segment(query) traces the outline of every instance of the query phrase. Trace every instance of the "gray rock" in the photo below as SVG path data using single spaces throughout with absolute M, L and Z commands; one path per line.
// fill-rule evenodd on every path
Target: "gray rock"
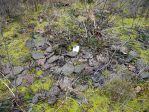
M 144 72 L 139 76 L 143 79 L 149 79 L 149 72 Z
M 44 38 L 39 35 L 34 35 L 34 39 L 35 47 L 38 48 L 44 46 L 44 43 L 45 45 L 47 41 L 46 38 Z
M 22 77 L 18 77 L 17 79 L 13 81 L 11 85 L 14 87 L 17 87 L 21 85 L 22 83 L 23 78 Z
M 48 104 L 52 105 L 56 103 L 57 99 L 56 96 L 50 96 L 48 99 Z
M 20 86 L 22 83 L 22 78 L 20 77 L 18 78 L 17 78 L 16 82 L 16 86 Z
M 100 84 L 98 82 L 94 82 L 93 85 L 95 88 L 100 87 Z
M 89 59 L 93 58 L 93 54 L 91 52 L 85 51 L 83 53 L 83 58 L 85 59 Z
M 72 80 L 70 78 L 66 77 L 65 76 L 63 80 L 62 78 L 59 82 L 59 85 L 61 89 L 61 90 L 65 91 L 72 88 Z
M 47 94 L 47 96 L 55 96 L 59 95 L 60 91 L 60 89 L 56 86 L 54 86 L 54 88 L 53 86 Z
M 65 64 L 62 68 L 62 74 L 66 75 L 64 76 L 71 75 L 74 71 L 74 66 L 71 64 Z
M 58 99 L 63 100 L 66 98 L 66 95 L 64 91 L 62 93 L 61 91 L 58 97 Z
M 101 73 L 94 73 L 93 77 L 92 75 L 92 80 L 96 83 L 100 83 L 98 84 L 103 85 L 105 81 L 103 80 L 105 80 Z
M 25 85 L 31 85 L 34 81 L 34 77 L 35 76 L 31 75 L 26 74 L 28 75 L 24 74 L 26 75 L 22 76 L 23 80 L 25 80 Z
M 82 65 L 78 65 L 74 67 L 74 73 L 80 73 L 84 70 L 85 66 L 86 65 L 80 64 Z
M 33 58 L 33 59 L 38 60 L 36 59 L 41 59 L 45 58 L 44 54 L 41 52 L 35 51 L 31 53 Z
M 53 50 L 51 46 L 49 46 L 46 50 L 47 53 L 51 53 Z
M 78 53 L 79 52 L 69 52 L 68 51 L 67 56 L 72 57 L 76 57 Z
M 51 68 L 51 65 L 47 63 L 45 63 L 42 67 L 43 70 L 47 70 L 47 69 Z
M 42 93 L 38 93 L 39 98 L 43 100 L 46 99 L 46 93 L 44 92 L 40 92 Z
M 138 59 L 136 62 L 136 66 L 139 71 L 145 68 L 146 66 L 147 68 L 147 64 L 145 63 L 143 59 Z
M 49 64 L 50 64 L 56 61 L 61 57 L 59 56 L 55 56 L 55 55 L 51 57 L 47 60 L 48 65 Z
M 16 75 L 22 73 L 24 71 L 24 67 L 20 66 L 16 67 L 13 68 L 13 73 Z
M 44 59 L 40 59 L 36 61 L 38 65 L 44 66 L 44 65 L 46 61 L 45 57 Z
M 52 71 L 54 75 L 58 75 L 61 74 L 62 70 L 62 68 L 58 67 L 52 67 L 51 69 L 51 73 Z
M 126 55 L 127 53 L 128 55 L 128 48 L 126 47 L 120 47 L 120 52 Z
M 28 39 L 30 40 L 27 40 L 25 46 L 30 49 L 34 48 L 35 46 L 35 44 L 33 40 L 32 39 Z
M 10 66 L 9 65 L 5 65 L 3 68 L 3 73 L 7 75 L 11 73 L 12 71 Z
M 138 57 L 138 56 L 137 52 L 133 51 L 130 51 L 128 55 L 127 60 L 129 62 L 133 60 L 133 59 Z
M 32 103 L 35 104 L 38 102 L 39 98 L 38 97 L 40 96 L 36 95 L 32 98 Z

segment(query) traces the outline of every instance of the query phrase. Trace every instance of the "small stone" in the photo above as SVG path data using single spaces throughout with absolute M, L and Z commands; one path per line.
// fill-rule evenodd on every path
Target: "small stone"
M 22 83 L 22 78 L 20 77 L 18 78 L 17 78 L 16 82 L 16 86 L 20 86 Z
M 84 51 L 83 54 L 83 58 L 85 59 L 89 59 L 93 58 L 93 56 L 91 52 Z
M 138 59 L 136 62 L 136 66 L 139 71 L 145 68 L 149 69 L 148 68 L 147 65 L 143 59 Z
M 24 71 L 24 67 L 20 66 L 16 67 L 13 68 L 13 72 L 15 75 L 19 74 Z
M 51 46 L 47 48 L 46 51 L 47 53 L 51 53 L 53 50 Z
M 120 50 L 120 52 L 126 55 L 127 53 L 128 55 L 128 51 L 127 47 L 121 47 Z
M 140 86 L 138 86 L 135 88 L 135 92 L 138 93 L 142 90 Z
M 92 79 L 95 83 L 99 83 L 101 85 L 105 84 L 104 83 L 104 77 L 100 74 L 102 73 L 94 73 L 93 77 L 92 75 Z
M 91 66 L 86 65 L 84 70 L 83 73 L 83 74 L 92 75 L 94 72 L 94 67 L 89 67 Z
M 23 75 L 23 80 L 24 80 L 26 85 L 31 85 L 33 83 L 34 79 L 33 75 L 28 75 L 28 74 L 24 76 Z
M 47 59 L 39 59 L 38 61 L 37 59 L 37 64 L 43 66 L 46 60 Z
M 41 52 L 40 52 L 35 51 L 31 53 L 33 58 L 36 60 L 38 59 L 42 59 L 45 58 L 44 54 Z
M 130 64 L 129 63 L 128 68 L 129 70 L 134 72 L 136 70 L 135 66 L 134 66 Z
M 11 85 L 14 87 L 17 87 L 21 85 L 22 83 L 22 77 L 18 77 L 17 79 L 13 81 Z
M 74 71 L 74 66 L 71 64 L 65 64 L 62 68 L 62 74 L 66 75 L 64 76 L 71 75 Z
M 35 95 L 32 99 L 32 103 L 35 104 L 37 103 L 39 99 L 37 98 L 40 96 Z
M 78 53 L 79 52 L 70 52 L 66 54 L 68 55 L 66 56 L 72 57 L 76 57 Z
M 45 92 L 41 92 L 40 94 L 39 92 L 39 98 L 43 100 L 47 99 L 46 98 L 46 93 Z
M 149 79 L 149 72 L 144 72 L 140 75 L 142 79 Z
M 52 105 L 56 103 L 57 99 L 56 96 L 50 96 L 48 99 L 48 104 Z
M 54 88 L 53 86 L 47 94 L 47 96 L 55 96 L 59 95 L 60 91 L 60 89 L 56 86 L 54 86 Z
M 100 87 L 100 84 L 98 82 L 94 82 L 93 85 L 95 88 Z
M 25 46 L 30 49 L 34 48 L 35 46 L 35 44 L 33 40 L 32 39 L 28 39 L 30 40 L 27 40 Z
M 133 59 L 138 57 L 138 54 L 134 51 L 130 51 L 128 55 L 127 61 L 129 62 L 133 60 Z
M 55 56 L 55 55 L 51 57 L 47 60 L 48 65 L 49 64 L 50 64 L 56 61 L 61 57 L 59 56 Z
M 39 35 L 34 35 L 34 41 L 36 48 L 38 48 L 44 46 L 45 43 L 46 45 L 46 38 L 44 38 Z
M 6 75 L 11 73 L 12 71 L 10 65 L 8 65 L 8 64 L 4 66 L 3 69 L 2 69 L 4 74 L 6 74 Z
M 50 68 L 52 66 L 50 64 L 46 63 L 42 66 L 43 71 L 44 70 L 46 70 Z
M 62 93 L 61 91 L 58 97 L 58 99 L 63 100 L 65 99 L 65 95 L 66 97 L 64 90 Z
M 93 59 L 89 59 L 89 66 L 93 67 L 97 67 L 99 64 L 99 62 L 98 62 L 92 58 Z
M 61 89 L 61 90 L 66 91 L 67 89 L 71 89 L 72 87 L 72 80 L 70 78 L 66 77 L 65 76 L 63 80 L 62 78 L 59 82 L 59 85 Z
M 74 71 L 74 73 L 81 73 L 85 67 L 83 64 L 81 65 L 79 65 L 75 66 Z
M 55 67 L 51 68 L 51 69 L 54 75 L 58 75 L 61 74 L 62 70 L 62 68 L 58 67 Z
M 111 46 L 111 50 L 115 50 L 117 51 L 121 48 L 119 46 L 113 45 Z

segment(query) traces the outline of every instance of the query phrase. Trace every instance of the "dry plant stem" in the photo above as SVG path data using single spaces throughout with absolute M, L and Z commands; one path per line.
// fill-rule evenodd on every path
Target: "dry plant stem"
M 84 21 L 83 20 L 83 24 L 86 32 L 86 37 L 88 37 L 88 33 L 86 25 Z
M 10 83 L 11 83 L 5 76 L 0 70 L 0 73 L 3 77 L 5 79 Z
M 0 80 L 8 89 L 13 97 L 15 97 L 15 95 L 11 88 L 1 79 Z

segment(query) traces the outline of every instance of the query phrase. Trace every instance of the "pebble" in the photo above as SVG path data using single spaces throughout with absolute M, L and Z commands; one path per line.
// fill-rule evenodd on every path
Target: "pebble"
M 35 59 L 36 60 L 45 58 L 44 54 L 41 52 L 39 52 L 35 51 L 31 53 L 34 60 Z
M 56 96 L 50 96 L 48 99 L 48 104 L 52 105 L 56 103 L 57 99 Z
M 48 65 L 49 64 L 50 64 L 56 61 L 61 57 L 59 56 L 55 56 L 55 55 L 51 57 L 47 60 Z

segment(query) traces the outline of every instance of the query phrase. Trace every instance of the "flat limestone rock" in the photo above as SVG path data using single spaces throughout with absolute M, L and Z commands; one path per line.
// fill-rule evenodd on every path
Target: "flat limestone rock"
M 48 99 L 48 104 L 52 105 L 56 103 L 57 99 L 56 96 L 50 96 Z
M 68 51 L 67 56 L 72 57 L 72 58 L 77 56 L 78 54 L 78 52 L 75 52 L 71 51 L 73 52 L 69 52 Z
M 48 65 L 49 64 L 50 64 L 56 61 L 61 57 L 59 56 L 55 56 L 55 55 L 51 57 L 47 60 Z
M 45 58 L 44 54 L 41 52 L 39 52 L 35 51 L 31 53 L 34 60 L 35 59 L 36 60 Z
M 74 73 L 80 73 L 84 70 L 85 66 L 86 65 L 83 64 L 75 66 L 74 71 Z
M 71 64 L 65 64 L 62 68 L 62 74 L 64 74 L 66 76 L 71 75 L 74 71 L 74 66 Z

